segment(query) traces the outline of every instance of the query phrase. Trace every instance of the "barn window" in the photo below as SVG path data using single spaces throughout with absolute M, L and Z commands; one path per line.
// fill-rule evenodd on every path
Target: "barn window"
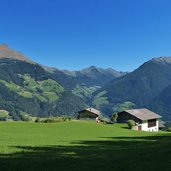
M 156 126 L 156 119 L 151 119 L 153 120 L 148 120 L 148 128 Z

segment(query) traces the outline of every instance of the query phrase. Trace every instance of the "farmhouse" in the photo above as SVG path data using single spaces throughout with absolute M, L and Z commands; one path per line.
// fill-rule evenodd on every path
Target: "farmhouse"
M 101 114 L 101 112 L 100 111 L 93 108 L 88 108 L 86 109 L 85 109 L 81 111 L 77 112 L 79 113 L 77 119 L 82 119 L 80 118 L 89 119 L 93 119 L 100 116 Z
M 136 130 L 149 131 L 158 131 L 159 129 L 159 118 L 161 118 L 161 116 L 147 109 L 136 109 L 132 110 L 126 110 L 122 112 L 118 113 L 117 123 L 125 123 L 129 120 L 134 120 L 136 124 L 136 126 L 132 129 Z

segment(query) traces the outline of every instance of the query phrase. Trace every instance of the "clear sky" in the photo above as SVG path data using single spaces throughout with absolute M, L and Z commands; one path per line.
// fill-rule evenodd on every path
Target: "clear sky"
M 171 56 L 171 0 L 0 0 L 0 43 L 6 43 L 12 48 L 21 52 L 36 62 L 49 66 L 53 66 L 62 69 L 76 70 L 93 65 L 104 68 L 111 67 L 118 70 L 127 71 L 132 71 L 144 62 L 154 57 L 163 56 Z

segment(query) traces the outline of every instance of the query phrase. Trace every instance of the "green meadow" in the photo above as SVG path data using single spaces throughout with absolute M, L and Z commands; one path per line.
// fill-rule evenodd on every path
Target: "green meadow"
M 122 125 L 116 124 L 112 125 L 96 124 L 95 122 L 81 121 L 70 121 L 72 122 L 56 123 L 44 123 L 10 122 L 0 122 L 0 170 L 6 171 L 10 170 L 12 171 L 39 170 L 43 171 L 50 170 L 72 170 L 74 171 L 81 170 L 124 170 L 171 170 L 171 134 L 163 132 L 155 133 L 140 132 L 127 129 L 127 125 Z

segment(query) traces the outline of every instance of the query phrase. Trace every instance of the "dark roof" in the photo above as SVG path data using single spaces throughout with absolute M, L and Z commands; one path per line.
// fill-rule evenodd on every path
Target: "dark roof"
M 161 116 L 149 110 L 144 108 L 145 109 L 138 109 L 128 110 L 124 111 L 135 117 L 141 120 L 145 120 L 156 119 L 161 118 Z
M 92 108 L 88 108 L 86 109 L 85 109 L 79 112 L 80 113 L 86 111 L 90 112 L 97 115 L 101 115 L 101 112 L 99 110 Z

